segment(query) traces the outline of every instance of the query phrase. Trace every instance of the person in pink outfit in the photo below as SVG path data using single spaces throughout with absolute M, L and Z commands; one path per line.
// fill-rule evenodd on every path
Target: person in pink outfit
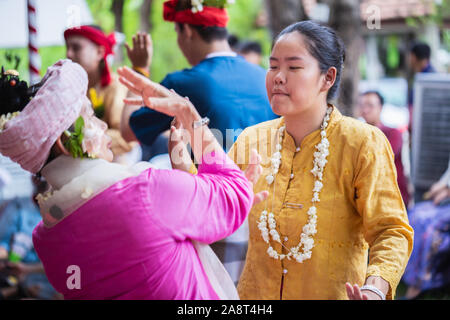
M 111 140 L 105 133 L 107 125 L 95 117 L 86 95 L 88 80 L 86 73 L 79 65 L 67 60 L 63 60 L 50 67 L 37 94 L 19 114 L 5 115 L 0 135 L 0 152 L 34 174 L 40 173 L 48 182 L 52 189 L 38 197 L 42 221 L 33 231 L 33 243 L 51 284 L 67 299 L 153 299 L 158 300 L 239 299 L 231 279 L 208 245 L 233 233 L 244 221 L 255 199 L 252 189 L 252 180 L 257 179 L 261 170 L 258 155 L 252 154 L 254 164 L 244 173 L 226 155 L 207 126 L 207 119 L 201 119 L 193 105 L 187 100 L 126 68 L 120 69 L 121 81 L 152 109 L 176 117 L 178 128 L 171 128 L 174 134 L 185 128 L 196 159 L 199 164 L 198 176 L 175 170 L 157 170 L 142 162 L 129 168 L 112 162 Z M 126 102 L 133 103 L 137 101 L 130 98 Z

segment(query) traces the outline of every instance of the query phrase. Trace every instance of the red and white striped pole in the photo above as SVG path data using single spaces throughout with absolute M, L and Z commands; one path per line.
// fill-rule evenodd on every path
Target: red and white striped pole
M 40 76 L 41 60 L 38 50 L 37 37 L 37 29 L 36 6 L 36 0 L 27 0 L 28 16 L 29 44 L 28 42 L 29 54 L 29 66 L 30 80 L 30 84 L 34 84 L 39 82 L 41 78 Z

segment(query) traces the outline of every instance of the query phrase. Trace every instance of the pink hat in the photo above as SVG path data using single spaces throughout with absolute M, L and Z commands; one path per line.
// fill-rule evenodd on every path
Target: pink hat
M 71 126 L 79 116 L 83 108 L 89 105 L 89 101 L 87 97 L 88 78 L 86 73 L 81 66 L 69 60 L 61 60 L 49 68 L 43 80 L 45 82 L 34 97 L 19 115 L 6 123 L 4 129 L 0 134 L 0 153 L 10 158 L 15 162 L 19 163 L 22 168 L 32 173 L 36 173 L 41 170 L 49 156 L 52 147 L 60 135 Z

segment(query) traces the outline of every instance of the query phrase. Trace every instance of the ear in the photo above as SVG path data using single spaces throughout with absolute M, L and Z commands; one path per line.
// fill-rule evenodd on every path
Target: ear
M 61 135 L 56 141 L 55 145 L 58 151 L 63 154 L 68 156 L 72 155 L 70 153 L 64 146 L 61 139 Z
M 330 90 L 333 86 L 336 80 L 337 73 L 337 69 L 334 67 L 330 67 L 324 76 L 323 80 L 323 84 L 321 90 L 322 91 L 326 91 Z
M 193 40 L 191 39 L 195 36 L 194 35 L 195 30 L 188 24 L 184 24 L 184 30 L 185 34 L 188 39 Z
M 97 46 L 97 49 L 98 57 L 100 60 L 104 58 L 106 50 L 105 47 L 101 46 Z

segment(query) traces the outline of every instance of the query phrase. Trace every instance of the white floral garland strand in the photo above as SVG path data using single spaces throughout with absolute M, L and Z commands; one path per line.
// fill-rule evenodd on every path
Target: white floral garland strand
M 0 118 L 0 132 L 2 132 L 7 122 L 10 121 L 19 115 L 20 113 L 18 110 L 17 112 L 9 113 L 5 115 L 6 114 L 1 115 Z
M 316 179 L 314 184 L 313 193 L 313 197 L 311 201 L 313 204 L 309 209 L 307 213 L 309 217 L 308 222 L 303 228 L 299 244 L 291 249 L 287 248 L 282 244 L 279 233 L 276 230 L 276 221 L 273 212 L 268 213 L 267 209 L 262 212 L 259 220 L 258 227 L 261 231 L 261 235 L 264 241 L 269 244 L 267 252 L 270 257 L 282 260 L 286 259 L 291 260 L 292 256 L 299 264 L 311 258 L 312 250 L 314 246 L 314 241 L 313 237 L 317 232 L 317 209 L 315 203 L 320 202 L 319 195 L 323 187 L 322 178 L 323 180 L 323 171 L 327 162 L 326 158 L 329 154 L 329 142 L 326 135 L 326 131 L 332 110 L 329 106 L 325 117 L 321 126 L 321 142 L 314 147 L 319 151 L 314 153 L 314 168 L 310 171 Z M 281 159 L 282 141 L 286 127 L 284 126 L 279 129 L 279 140 L 276 146 L 276 151 L 272 156 L 271 160 L 272 164 L 272 173 L 266 177 L 266 181 L 270 186 L 275 180 L 275 176 L 278 172 L 281 164 Z M 270 244 L 269 234 L 274 241 L 279 243 L 288 250 L 288 254 L 279 254 Z M 300 249 L 303 245 L 303 252 L 300 254 Z M 273 202 L 272 204 L 272 212 L 273 210 Z

